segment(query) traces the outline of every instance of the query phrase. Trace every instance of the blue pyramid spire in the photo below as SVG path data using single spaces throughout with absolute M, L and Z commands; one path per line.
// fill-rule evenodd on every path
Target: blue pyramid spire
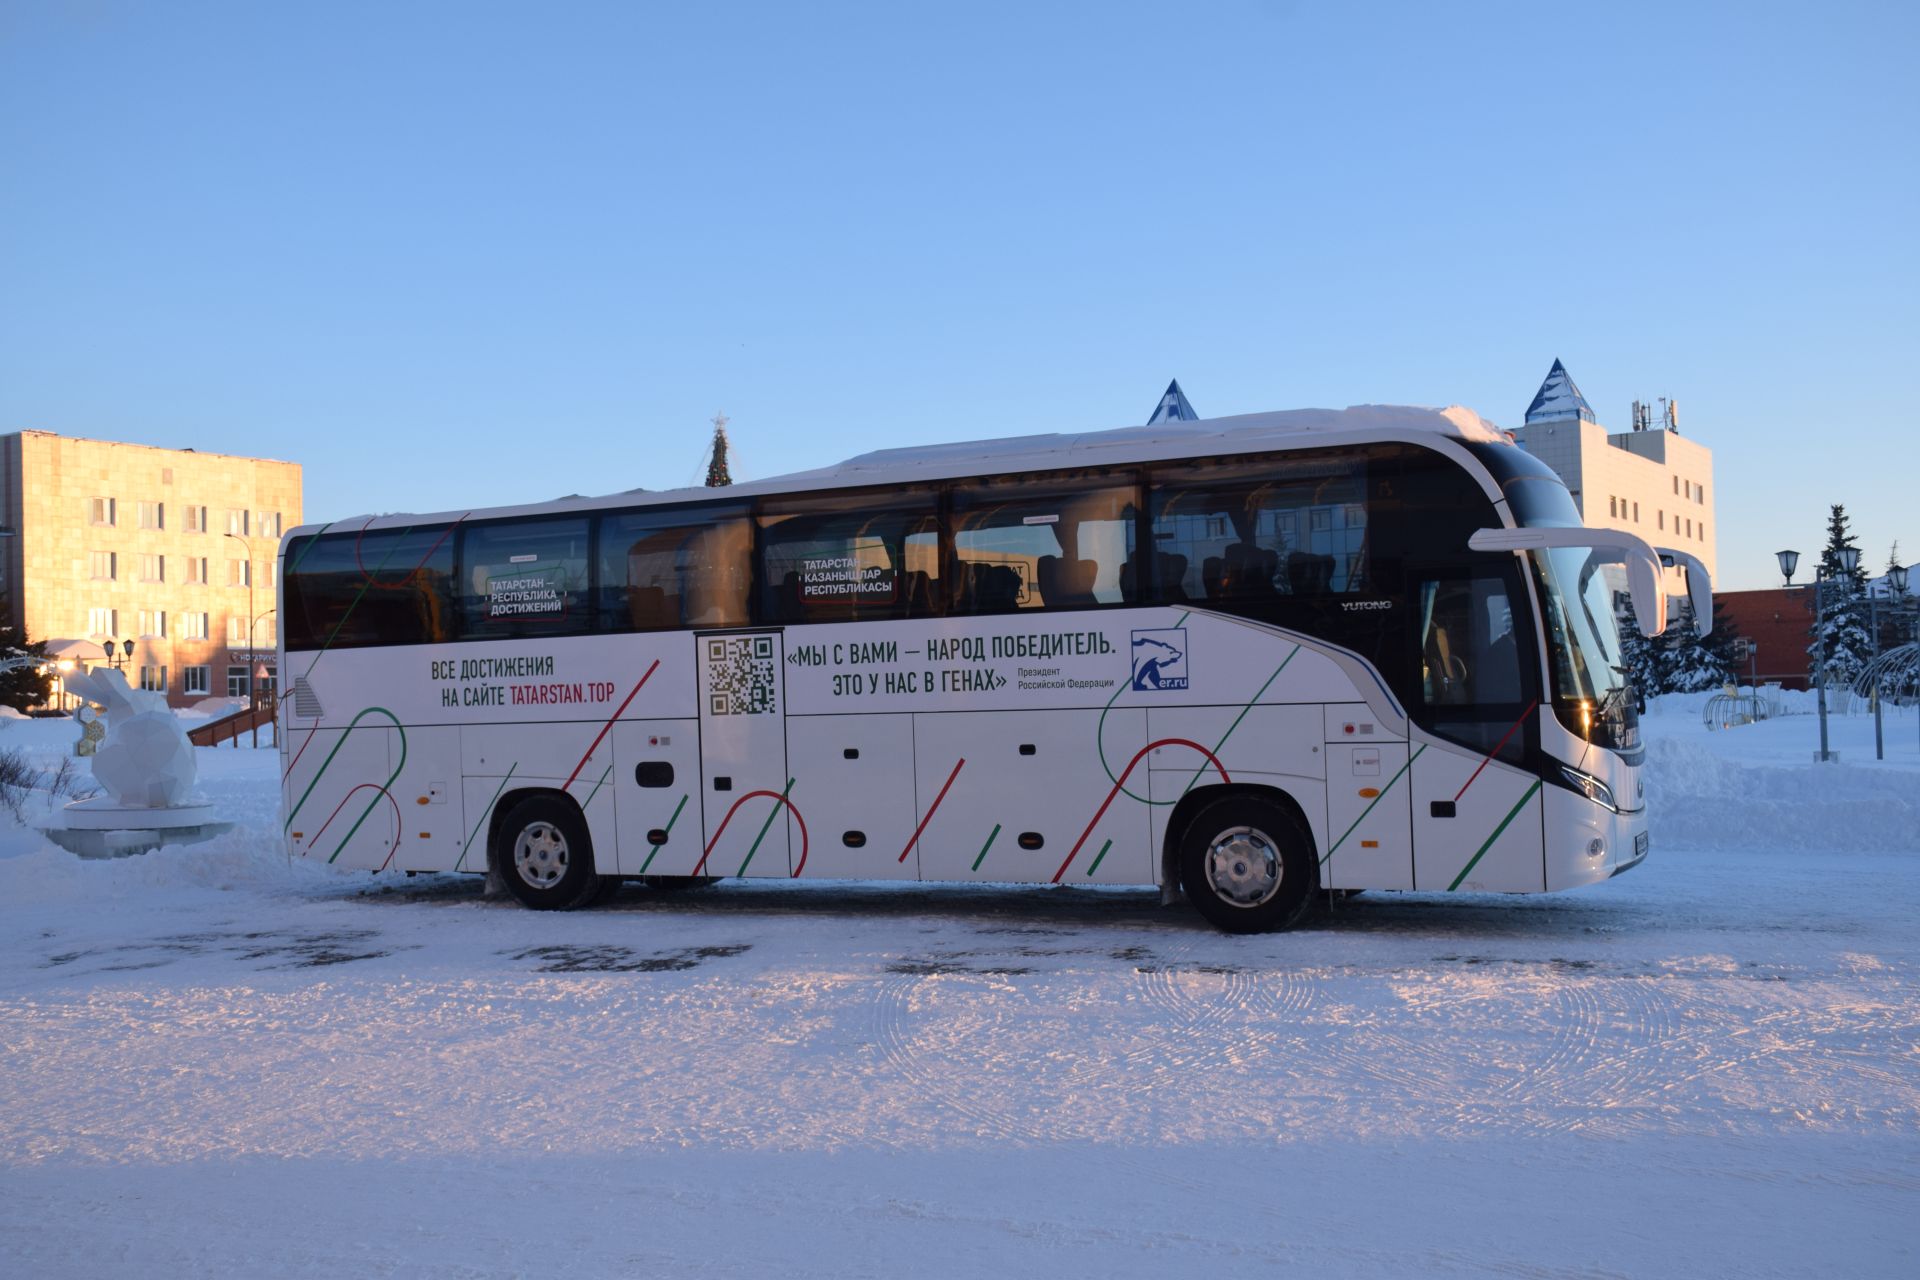
M 1169 385 L 1146 424 L 1150 426 L 1163 421 L 1198 421 L 1198 417 L 1175 379 Z
M 1597 424 L 1597 417 L 1560 360 L 1556 358 L 1547 376 L 1526 412 L 1525 423 L 1531 425 L 1538 423 L 1573 419 Z

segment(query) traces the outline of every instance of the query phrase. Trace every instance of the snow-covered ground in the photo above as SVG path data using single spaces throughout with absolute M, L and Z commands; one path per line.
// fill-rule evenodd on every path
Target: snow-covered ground
M 1630 876 L 1564 896 L 1522 898 L 1366 895 L 1292 935 L 1230 939 L 1141 892 L 737 885 L 676 897 L 630 888 L 601 910 L 540 916 L 486 898 L 467 877 L 376 878 L 287 865 L 277 840 L 272 753 L 202 749 L 202 788 L 243 824 L 212 844 L 108 863 L 81 863 L 0 815 L 0 1276 L 1110 1275 L 1913 1276 L 1920 1265 L 1920 747 L 1913 712 L 1888 717 L 1889 761 L 1875 764 L 1867 716 L 1835 720 L 1841 765 L 1815 767 L 1810 715 L 1709 734 L 1695 698 L 1659 703 L 1650 717 L 1655 852 Z M 0 744 L 57 759 L 72 726 L 13 721 Z

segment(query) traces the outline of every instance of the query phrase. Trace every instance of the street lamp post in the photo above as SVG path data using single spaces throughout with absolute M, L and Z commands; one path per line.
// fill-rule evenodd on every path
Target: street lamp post
M 271 609 L 253 617 L 249 624 L 250 700 L 250 710 L 255 713 L 252 718 L 252 744 L 257 750 L 258 742 L 258 724 L 257 713 L 260 707 L 261 687 L 267 674 L 267 667 L 263 659 L 259 658 L 252 642 L 258 621 L 262 618 L 273 615 L 277 610 Z M 275 730 L 273 745 L 277 746 L 277 715 L 274 722 Z
M 254 697 L 255 683 L 251 665 L 254 657 L 253 624 L 257 619 L 254 614 L 253 561 L 249 540 L 244 535 L 228 532 L 224 536 L 241 541 L 246 557 L 246 569 L 245 573 L 248 591 L 248 608 L 249 624 L 247 638 L 248 655 L 249 709 L 253 710 L 257 704 Z
M 1817 762 L 1830 762 L 1835 758 L 1829 748 L 1826 695 L 1828 656 L 1824 631 L 1826 587 L 1832 583 L 1832 577 L 1823 563 L 1816 568 L 1814 587 L 1816 594 L 1816 652 L 1815 679 L 1820 740 Z M 1799 557 L 1798 551 L 1783 550 L 1776 553 L 1778 563 L 1789 588 Z M 1841 572 L 1850 577 L 1858 565 L 1859 550 L 1853 547 L 1841 547 L 1838 552 Z

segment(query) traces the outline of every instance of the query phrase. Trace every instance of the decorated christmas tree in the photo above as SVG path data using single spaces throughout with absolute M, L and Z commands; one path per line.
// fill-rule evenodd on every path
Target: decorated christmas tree
M 726 432 L 727 416 L 723 413 L 718 413 L 713 420 L 714 431 L 709 464 L 705 481 L 706 487 L 722 487 L 731 485 L 732 481 L 729 468 L 729 442 Z

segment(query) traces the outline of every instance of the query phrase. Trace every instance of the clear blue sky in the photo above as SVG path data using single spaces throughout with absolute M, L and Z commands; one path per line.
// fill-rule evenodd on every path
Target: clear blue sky
M 1063 5 L 223 4 L 0 0 L 0 426 L 284 457 L 305 463 L 309 518 L 477 505 L 694 481 L 713 412 L 731 415 L 741 478 L 809 467 L 882 445 L 1136 423 L 1176 374 L 1203 415 L 1366 402 L 1463 403 L 1514 426 L 1553 357 L 1563 357 L 1605 423 L 1624 429 L 1632 398 L 1678 397 L 1685 430 L 1716 450 L 1721 586 L 1768 585 L 1776 546 L 1817 550 L 1828 502 L 1844 501 L 1876 569 L 1894 538 L 1920 557 L 1915 479 L 1920 5 L 1067 4 Z

